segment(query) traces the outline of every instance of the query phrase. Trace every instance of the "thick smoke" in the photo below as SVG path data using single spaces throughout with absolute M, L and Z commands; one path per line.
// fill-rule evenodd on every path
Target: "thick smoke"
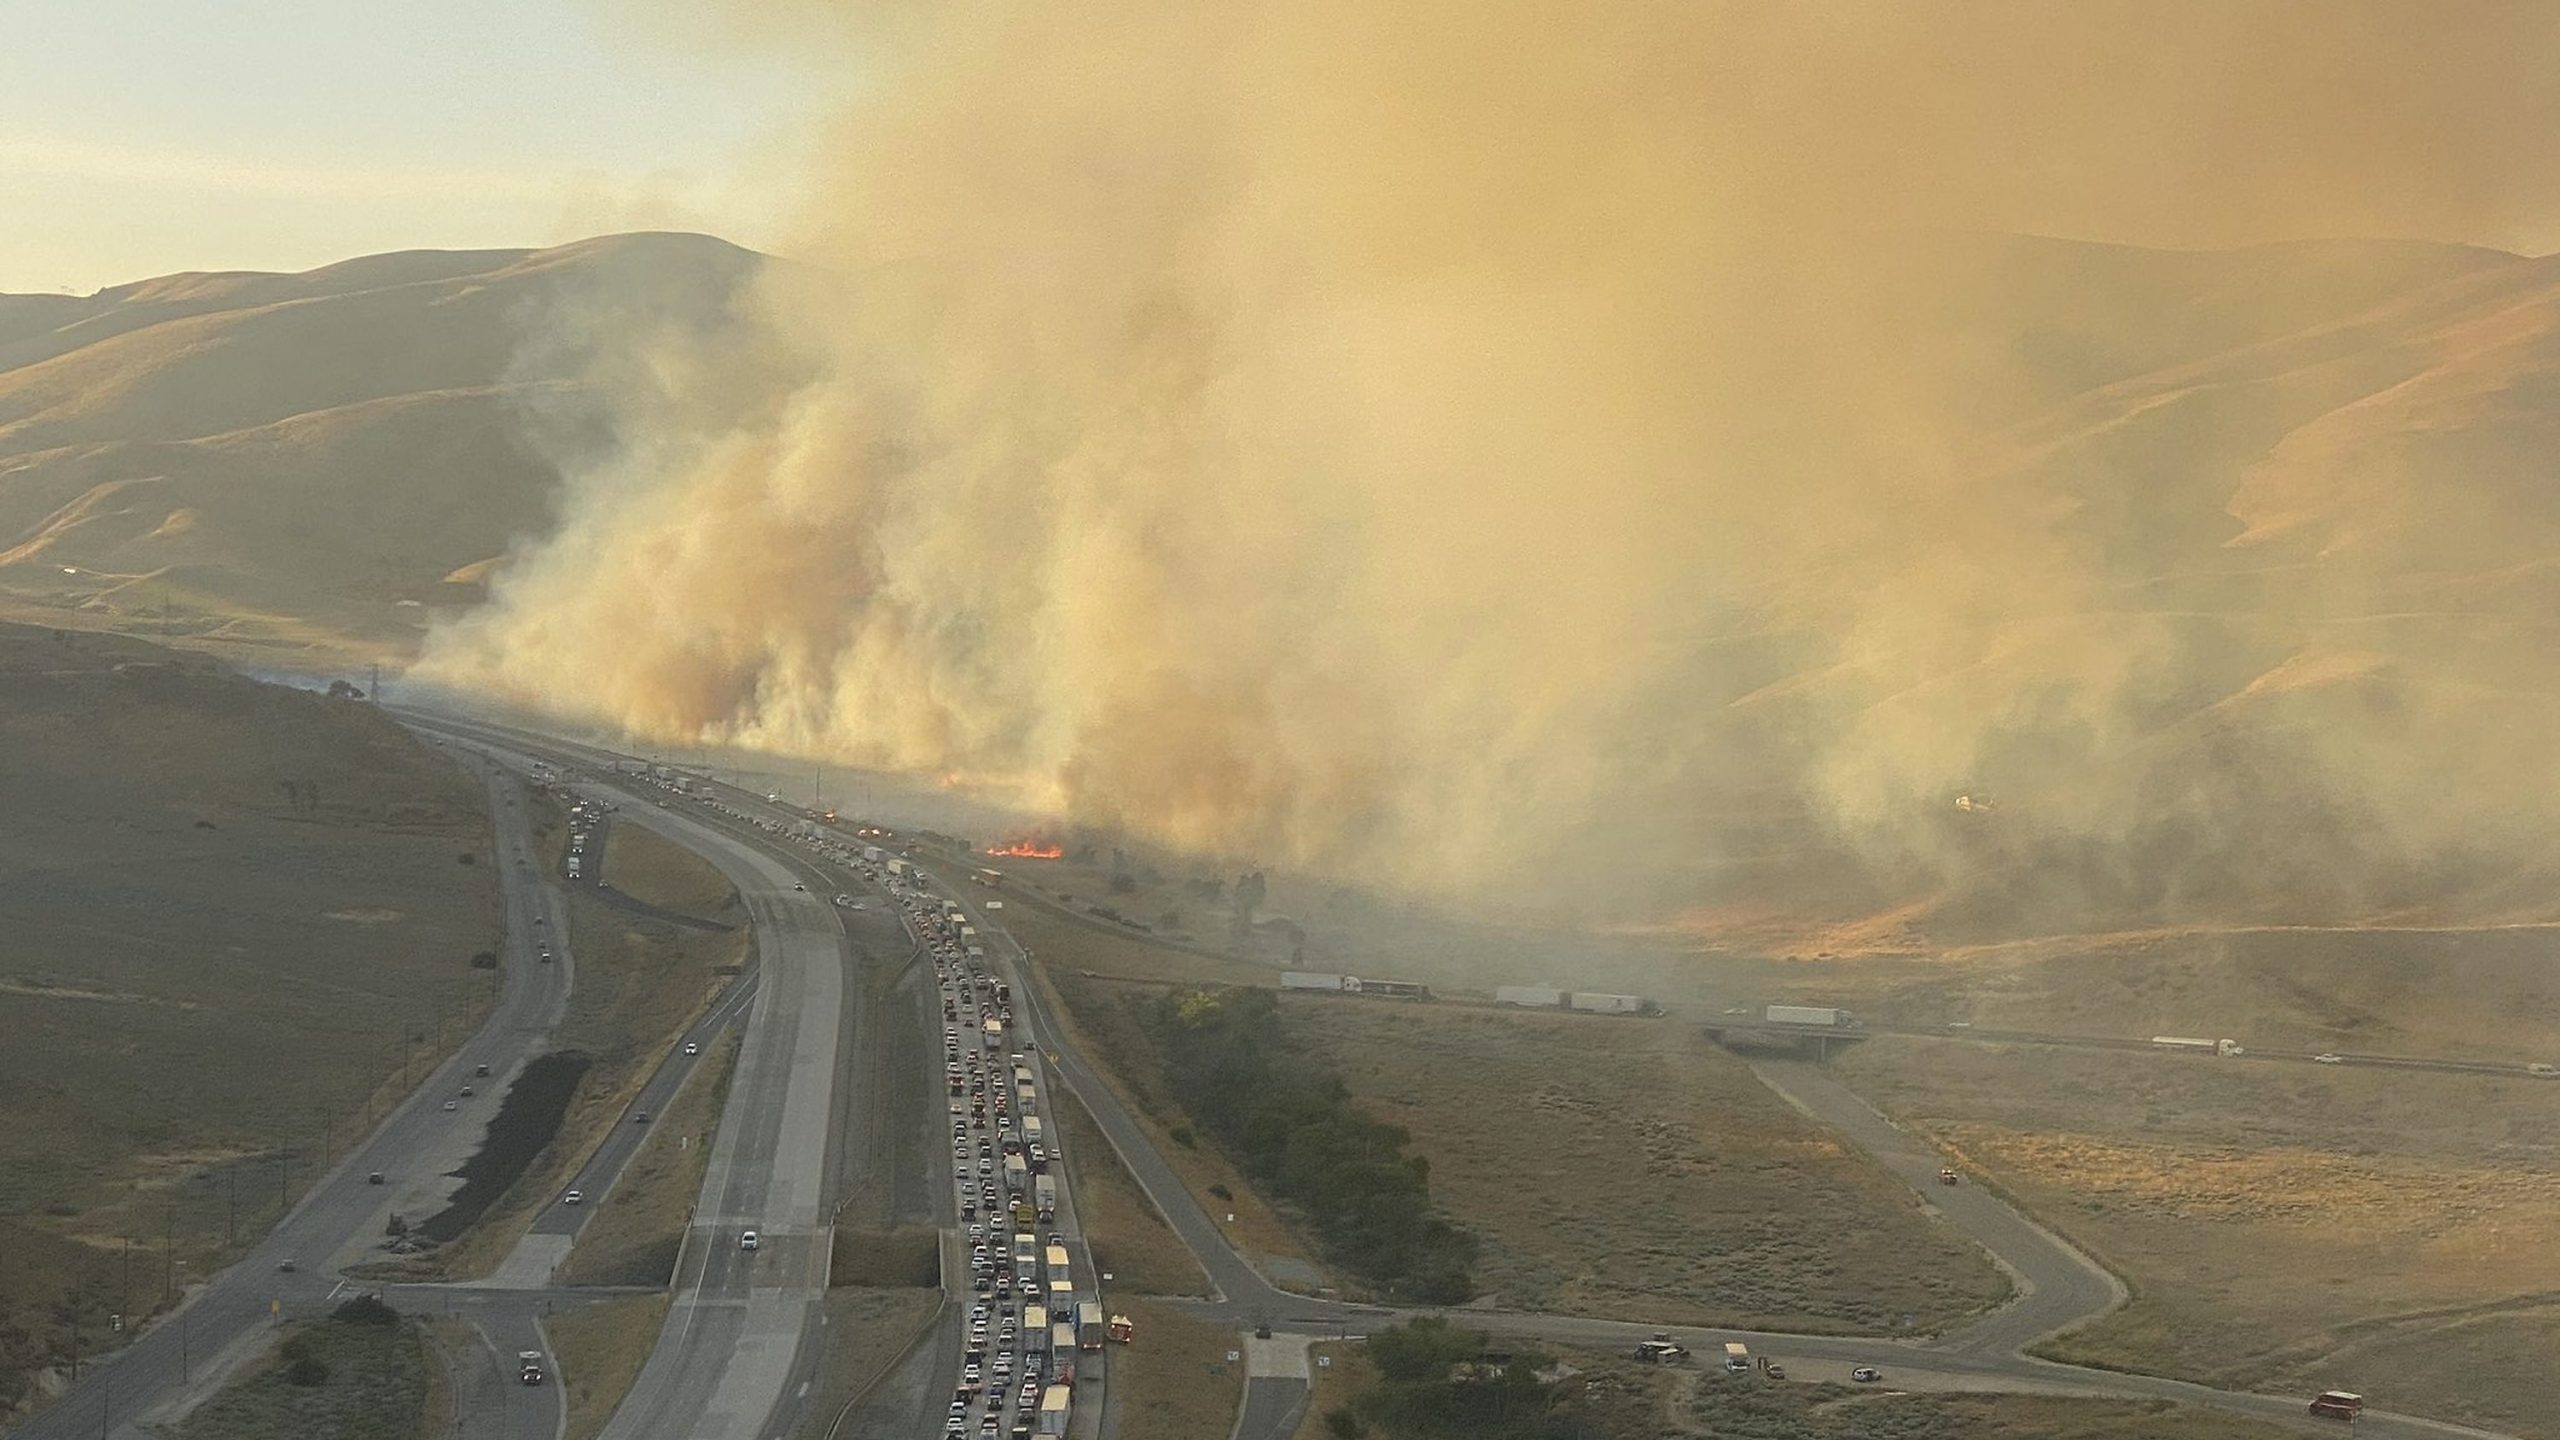
M 515 560 L 492 607 L 438 637 L 429 671 L 663 739 L 718 739 L 992 784 L 1041 809 L 1194 847 L 1413 885 L 1837 917 L 1929 904 L 1988 928 L 2165 914 L 2368 910 L 2439 862 L 2458 823 L 2401 777 L 2410 715 L 2359 700 L 2353 730 L 2213 719 L 2304 649 L 2250 594 L 2237 617 L 2137 592 L 2228 546 L 2235 479 L 2274 439 L 2355 393 L 2251 394 L 2249 415 L 2154 419 L 2107 387 L 2328 323 L 2512 259 L 2416 246 L 2177 258 L 1984 238 L 2001 229 L 2195 245 L 2352 233 L 2507 239 L 2554 218 L 2508 202 L 2551 195 L 2553 159 L 2508 141 L 2553 55 L 2553 22 L 2518 11 L 2491 34 L 2421 7 L 2207 4 L 2168 24 L 2155 3 L 1946 7 L 1589 0 L 1510 4 L 1089 0 L 1044 5 L 756 5 L 722 12 L 746 43 L 841 55 L 852 97 L 827 140 L 805 237 L 756 297 L 747 346 L 648 345 L 614 376 L 616 449 L 574 474 L 560 533 Z

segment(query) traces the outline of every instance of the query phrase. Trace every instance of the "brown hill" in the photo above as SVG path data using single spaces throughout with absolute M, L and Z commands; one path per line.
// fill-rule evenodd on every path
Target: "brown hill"
M 357 259 L 302 274 L 183 274 L 112 288 L 84 298 L 0 295 L 0 610 L 53 624 L 161 631 L 287 663 L 407 653 L 434 606 L 472 602 L 482 592 L 471 571 L 547 525 L 559 436 L 573 434 L 597 356 L 587 336 L 716 325 L 759 257 L 705 236 L 636 233 L 538 251 L 410 252 Z M 530 442 L 537 416 L 550 451 Z
M 211 660 L 123 636 L 0 625 L 0 957 L 0 1315 L 0 1424 L 26 1399 L 35 1370 L 62 1361 L 67 1327 L 100 1337 L 112 1312 L 132 1323 L 173 1303 L 162 1271 L 120 1263 L 128 1244 L 168 1244 L 169 1276 L 208 1276 L 265 1233 L 281 1203 L 323 1170 L 322 1154 L 360 1128 L 377 1088 L 462 1031 L 490 993 L 495 972 L 473 965 L 503 935 L 483 785 L 368 703 L 252 681 Z

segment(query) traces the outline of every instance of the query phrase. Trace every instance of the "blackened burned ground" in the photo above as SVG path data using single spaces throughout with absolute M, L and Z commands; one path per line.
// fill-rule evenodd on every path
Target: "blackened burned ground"
M 527 1064 L 507 1093 L 480 1149 L 454 1173 L 464 1181 L 444 1210 L 422 1223 L 423 1233 L 439 1243 L 450 1242 L 469 1229 L 491 1205 L 511 1187 L 554 1138 L 591 1060 L 579 1051 L 545 1053 Z

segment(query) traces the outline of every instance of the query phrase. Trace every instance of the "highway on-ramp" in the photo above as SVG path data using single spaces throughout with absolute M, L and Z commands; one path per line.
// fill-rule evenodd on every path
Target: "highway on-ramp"
M 1795 1379 L 1842 1378 L 1853 1363 L 1881 1366 L 1890 1385 L 2160 1398 L 2298 1424 L 2306 1422 L 2302 1397 L 2234 1393 L 2168 1379 L 2083 1369 L 2023 1356 L 2020 1348 L 2118 1304 L 2122 1292 L 2110 1276 L 1990 1192 L 1971 1186 L 1936 1189 L 1937 1157 L 1817 1067 L 1764 1063 L 1763 1079 L 1914 1185 L 1960 1230 L 1977 1239 L 2021 1282 L 2019 1298 L 1966 1327 L 1931 1340 L 1803 1336 L 1487 1310 L 1423 1311 L 1344 1304 L 1281 1290 L 1254 1271 L 1168 1166 L 1136 1121 L 1053 1022 L 1021 951 L 966 890 L 946 879 L 943 889 L 966 903 L 994 963 L 1014 981 L 1017 1017 L 1051 1059 L 1047 1070 L 1079 1095 L 1130 1172 L 1205 1269 L 1220 1298 L 1185 1307 L 1244 1332 L 1268 1324 L 1275 1339 L 1249 1346 L 1256 1355 L 1235 1440 L 1279 1440 L 1295 1427 L 1305 1404 L 1304 1367 L 1274 1362 L 1274 1350 L 1322 1336 L 1363 1333 L 1395 1320 L 1432 1312 L 1503 1334 L 1602 1348 L 1627 1348 L 1661 1327 L 1703 1352 L 1735 1338 L 1786 1364 Z M 647 1428 L 662 1393 L 645 1390 L 662 1368 L 675 1391 L 718 1393 L 712 1374 L 729 1352 L 680 1339 L 673 1323 L 609 1435 L 754 1434 L 721 1416 L 695 1428 Z M 743 1312 L 759 1288 L 725 1252 L 699 1227 L 689 1242 L 678 1310 L 689 1283 L 697 1310 Z M 2474 1440 L 2493 1431 L 2369 1411 L 2358 1432 L 2391 1440 Z M 749 1350 L 745 1357 L 786 1384 L 792 1368 Z M 767 856 L 766 899 L 790 866 Z M 730 840 L 751 860 L 763 842 Z M 710 1188 L 722 1185 L 718 1153 Z M 827 907 L 801 896 L 820 915 Z
M 1986 1189 L 1935 1184 L 1942 1159 L 1815 1065 L 1763 1061 L 1756 1067 L 1772 1089 L 1834 1128 L 1924 1195 L 1954 1227 L 1982 1245 L 2019 1285 L 2012 1302 L 1935 1341 L 1837 1337 L 1669 1326 L 1670 1333 L 1703 1354 L 1735 1339 L 1787 1364 L 1792 1379 L 1848 1378 L 1849 1368 L 1867 1364 L 1929 1387 L 2164 1399 L 2274 1420 L 2309 1423 L 2305 1397 L 2254 1395 L 2163 1378 L 2095 1370 L 2027 1357 L 2022 1349 L 2122 1304 L 2125 1291 L 2113 1275 Z M 1132 1175 L 1213 1281 L 1217 1300 L 1174 1303 L 1192 1313 L 1248 1331 L 1265 1326 L 1302 1344 L 1326 1336 L 1362 1334 L 1396 1321 L 1430 1314 L 1504 1334 L 1607 1349 L 1631 1349 L 1662 1326 L 1528 1312 L 1402 1309 L 1335 1302 L 1279 1289 L 1254 1270 L 1176 1176 L 1147 1135 L 1049 1016 L 1024 954 L 978 901 L 970 908 L 992 956 L 1014 972 L 1018 1011 L 1053 1058 L 1051 1069 L 1081 1097 Z M 1267 1344 L 1248 1344 L 1253 1357 L 1245 1404 L 1232 1440 L 1285 1440 L 1301 1418 L 1307 1393 L 1303 1367 L 1271 1363 Z M 2498 1432 L 2369 1410 L 2358 1433 L 2398 1440 L 2478 1440 Z
M 281 1315 L 307 1313 L 352 1290 L 326 1272 L 330 1263 L 380 1236 L 399 1193 L 426 1178 L 412 1175 L 418 1157 L 469 1148 L 493 1112 L 505 1080 L 545 1042 L 566 1004 L 574 966 L 564 944 L 551 964 L 537 959 L 537 937 L 550 940 L 565 909 L 558 894 L 538 879 L 541 869 L 515 788 L 493 769 L 484 773 L 495 823 L 495 853 L 502 877 L 507 938 L 496 1006 L 482 1028 L 434 1070 L 375 1130 L 315 1183 L 263 1241 L 189 1297 L 179 1310 L 97 1364 L 57 1403 L 23 1423 L 18 1440 L 150 1440 L 145 1424 L 204 1397 L 225 1373 L 257 1348 Z M 450 1113 L 442 1108 L 484 1063 L 492 1074 Z M 372 1171 L 386 1175 L 385 1185 L 368 1184 Z
M 603 1432 L 607 1440 L 758 1440 L 802 1393 L 812 1373 L 831 1245 L 830 1164 L 845 996 L 845 936 L 834 907 L 807 891 L 792 864 L 680 811 L 630 816 L 661 831 L 717 866 L 736 889 L 754 930 L 758 978 L 701 1196 L 683 1239 L 667 1321 L 637 1380 Z M 618 791 L 625 806 L 655 804 L 635 793 Z M 749 1230 L 758 1236 L 752 1251 L 741 1243 Z

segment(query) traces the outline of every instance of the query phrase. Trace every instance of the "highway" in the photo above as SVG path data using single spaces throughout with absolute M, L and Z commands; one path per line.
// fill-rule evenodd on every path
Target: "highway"
M 2012 1277 L 2020 1292 L 2010 1303 L 1941 1338 L 1918 1342 L 1671 1327 L 1673 1335 L 1701 1354 L 1736 1339 L 1787 1365 L 1791 1379 L 1846 1379 L 1849 1368 L 1865 1364 L 1929 1387 L 2162 1399 L 2314 1427 L 2303 1396 L 2260 1396 L 2161 1378 L 2079 1368 L 2024 1356 L 2022 1349 L 2113 1309 L 2126 1294 L 2115 1277 L 1994 1194 L 1975 1186 L 1936 1184 L 1943 1157 L 1884 1117 L 1818 1065 L 1764 1060 L 1753 1067 L 1765 1082 L 1910 1184 L 1958 1230 L 1982 1245 Z M 1427 1313 L 1500 1333 L 1607 1349 L 1629 1349 L 1664 1326 L 1484 1309 L 1404 1310 L 1332 1302 L 1279 1289 L 1251 1268 L 1180 1182 L 1130 1115 L 1051 1021 L 1018 945 L 988 921 L 980 901 L 970 906 L 991 953 L 1014 976 L 1018 1010 L 1053 1059 L 1052 1069 L 1082 1098 L 1138 1183 L 1210 1277 L 1219 1298 L 1182 1307 L 1246 1333 L 1263 1324 L 1301 1341 L 1361 1333 Z M 1233 1440 L 1282 1440 L 1295 1430 L 1307 1394 L 1303 1363 L 1292 1375 L 1249 1342 L 1254 1366 Z M 2358 1433 L 2400 1440 L 2479 1440 L 2498 1432 L 2368 1410 Z
M 818 1323 L 829 1258 L 829 1159 L 844 1010 L 844 935 L 833 907 L 802 890 L 790 866 L 674 810 L 638 818 L 718 865 L 737 889 L 754 930 L 759 975 L 703 1191 L 682 1243 L 667 1323 L 630 1393 L 603 1433 L 611 1440 L 682 1436 L 714 1440 L 754 1440 L 764 1434 L 813 1363 L 809 1342 Z M 747 1230 L 758 1231 L 758 1249 L 740 1248 Z
M 2560 1083 L 2560 1074 L 2538 1075 L 2526 1068 L 2529 1062 L 2477 1060 L 2368 1053 L 2275 1049 L 2249 1045 L 2233 1056 L 2198 1055 L 2191 1058 L 2247 1063 L 2314 1063 L 2502 1077 L 2528 1083 Z M 1894 1023 L 1862 1019 L 1856 1028 L 1835 1038 L 1854 1039 L 1864 1034 L 1886 1034 L 1990 1044 L 2013 1044 L 2167 1054 L 2148 1037 L 2118 1037 L 1990 1029 L 1967 1025 Z M 1744 1024 L 1735 1028 L 1776 1030 L 1784 1028 Z
M 572 1241 L 583 1230 L 650 1133 L 650 1127 L 635 1120 L 639 1114 L 662 1115 L 699 1063 L 709 1058 L 714 1044 L 747 1010 L 755 995 L 760 972 L 748 970 L 724 992 L 704 1017 L 687 1030 L 685 1040 L 699 1047 L 699 1053 L 688 1057 L 680 1048 L 666 1057 L 643 1085 L 618 1122 L 563 1189 L 580 1191 L 582 1205 L 549 1204 L 529 1226 L 529 1235 L 549 1235 Z
M 1914 1186 L 1956 1228 L 1983 1244 L 2021 1284 L 2015 1301 L 1943 1337 L 1924 1341 L 1823 1337 L 1670 1326 L 1673 1334 L 1702 1353 L 1735 1338 L 1786 1364 L 1795 1379 L 1842 1378 L 1854 1363 L 1882 1366 L 1889 1384 L 2161 1398 L 2301 1425 L 2305 1396 L 2249 1396 L 2160 1378 L 2081 1369 L 2025 1357 L 2019 1349 L 2121 1303 L 2115 1279 L 1986 1190 L 1935 1185 L 1940 1159 L 1814 1065 L 1764 1061 L 1762 1078 Z M 1280 1440 L 1293 1429 L 1306 1403 L 1303 1359 L 1293 1368 L 1275 1354 L 1316 1337 L 1361 1333 L 1414 1314 L 1435 1313 L 1500 1333 L 1603 1348 L 1627 1348 L 1659 1328 L 1645 1323 L 1468 1309 L 1446 1312 L 1392 1310 L 1319 1300 L 1274 1287 L 1246 1263 L 1167 1166 L 1117 1098 L 1053 1023 L 1019 948 L 983 908 L 983 900 L 945 874 L 941 889 L 961 902 L 984 939 L 993 968 L 1013 984 L 1017 1021 L 1048 1055 L 1047 1077 L 1076 1091 L 1129 1171 L 1208 1274 L 1218 1298 L 1188 1307 L 1242 1332 L 1269 1323 L 1280 1338 L 1258 1344 L 1235 1440 Z M 686 1264 L 704 1267 L 692 1281 L 696 1309 L 737 1308 L 743 1287 L 733 1255 L 688 1241 Z M 2369 1411 L 2358 1433 L 2398 1440 L 2476 1440 L 2492 1431 Z M 697 1433 L 625 1423 L 661 1407 L 637 1389 L 608 1436 Z M 767 858 L 766 899 L 787 893 L 787 865 Z M 700 1350 L 700 1344 L 669 1339 L 652 1358 L 642 1387 L 674 1350 Z M 744 1436 L 753 1432 L 710 1416 L 698 1433 Z M 760 838 L 728 841 L 748 856 L 779 847 Z M 697 1392 L 713 1384 L 699 1365 L 689 1384 Z M 2005 1040 L 2006 1036 L 1957 1032 L 1960 1039 Z M 824 915 L 828 908 L 803 895 L 805 907 Z M 715 1153 L 713 1187 L 721 1185 L 721 1157 Z M 732 1121 L 738 1117 L 742 1088 L 732 1096 Z M 772 1108 L 770 1095 L 751 1106 Z
M 241 1260 L 196 1290 L 179 1310 L 91 1368 L 63 1399 L 19 1427 L 19 1440 L 158 1440 L 144 1427 L 208 1395 L 221 1377 L 256 1350 L 280 1314 L 310 1313 L 353 1291 L 328 1273 L 331 1264 L 364 1255 L 404 1196 L 442 1193 L 436 1172 L 420 1173 L 419 1157 L 466 1154 L 475 1144 L 510 1076 L 541 1047 L 566 1005 L 575 965 L 563 942 L 551 964 L 537 959 L 537 937 L 549 938 L 564 907 L 559 894 L 542 881 L 529 826 L 512 784 L 493 768 L 482 767 L 495 823 L 494 845 L 503 888 L 506 937 L 497 1006 L 480 1029 L 394 1108 L 382 1124 L 309 1188 L 282 1221 Z M 441 1104 L 471 1082 L 477 1094 L 450 1113 Z M 387 1176 L 382 1187 L 366 1183 L 375 1170 Z M 471 1078 L 482 1063 L 491 1067 L 488 1079 Z

